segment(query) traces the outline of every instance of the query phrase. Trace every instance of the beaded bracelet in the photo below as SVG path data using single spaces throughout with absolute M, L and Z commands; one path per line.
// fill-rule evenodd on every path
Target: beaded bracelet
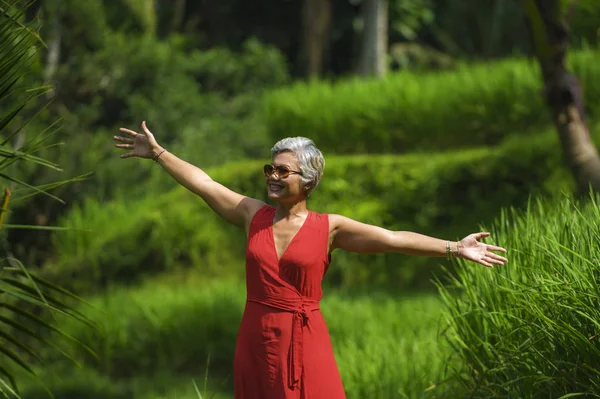
M 446 241 L 446 256 L 448 260 L 453 257 L 457 257 L 459 253 L 459 242 L 457 242 L 456 248 L 456 252 L 454 252 L 452 251 L 450 241 Z

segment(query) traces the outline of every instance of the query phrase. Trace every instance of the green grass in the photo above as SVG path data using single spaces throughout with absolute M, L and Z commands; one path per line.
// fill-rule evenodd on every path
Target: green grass
M 600 276 L 600 201 L 577 203 L 566 197 L 558 202 L 533 201 L 525 214 L 514 210 L 503 211 L 490 229 L 494 242 L 507 248 L 509 261 L 506 266 L 490 270 L 478 265 L 462 262 L 450 284 L 440 288 L 440 294 L 404 295 L 393 296 L 372 291 L 367 294 L 328 290 L 322 302 L 322 310 L 328 325 L 341 374 L 349 398 L 526 398 L 597 397 L 600 386 L 600 349 L 597 338 L 600 334 L 600 308 L 598 304 Z M 61 399 L 80 397 L 99 398 L 109 393 L 115 398 L 195 397 L 194 380 L 203 391 L 204 377 L 208 376 L 206 394 L 231 395 L 231 374 L 235 340 L 245 297 L 244 283 L 239 280 L 209 280 L 196 270 L 185 273 L 157 276 L 136 287 L 113 287 L 103 295 L 91 299 L 98 310 L 84 309 L 86 315 L 102 324 L 102 330 L 83 329 L 80 324 L 65 321 L 63 328 L 91 346 L 101 356 L 98 362 L 80 350 L 74 353 L 84 365 L 83 371 L 74 371 L 51 357 L 47 383 Z M 25 392 L 27 399 L 39 399 L 42 393 Z
M 557 202 L 533 201 L 527 212 L 505 211 L 490 228 L 498 243 L 508 249 L 509 263 L 503 268 L 492 270 L 481 270 L 470 265 L 462 265 L 451 285 L 440 289 L 449 314 L 447 322 L 454 334 L 449 335 L 450 341 L 469 367 L 462 374 L 464 386 L 474 392 L 472 398 L 525 398 L 600 397 L 600 307 L 598 302 L 600 293 L 600 213 L 598 200 L 579 203 L 567 198 Z
M 529 195 L 544 196 L 573 188 L 572 180 L 563 164 L 557 134 L 548 130 L 526 139 L 514 137 L 496 148 L 483 148 L 441 153 L 366 156 L 328 156 L 324 179 L 308 201 L 312 210 L 325 213 L 336 213 L 395 230 L 408 230 L 453 239 L 469 234 L 482 222 L 490 222 L 504 206 L 524 206 Z M 245 234 L 216 215 L 197 197 L 180 187 L 171 191 L 140 197 L 131 196 L 108 202 L 88 198 L 60 221 L 74 231 L 53 233 L 55 257 L 46 261 L 43 271 L 51 280 L 80 292 L 102 291 L 112 281 L 135 283 L 141 278 L 181 267 L 199 269 L 207 276 L 242 276 L 244 271 Z M 430 288 L 431 271 L 439 269 L 440 259 L 412 258 L 395 254 L 368 256 L 338 252 L 334 257 L 328 281 L 332 286 L 348 288 L 367 284 L 383 286 L 391 282 L 391 287 L 407 289 Z M 260 173 L 261 159 L 228 164 L 207 171 L 213 178 L 237 192 L 265 200 L 264 180 Z M 593 137 L 600 138 L 600 129 L 593 128 Z
M 103 327 L 99 332 L 69 323 L 64 324 L 64 328 L 91 346 L 101 356 L 98 362 L 79 350 L 76 357 L 84 363 L 83 371 L 73 373 L 61 363 L 56 363 L 57 370 L 47 383 L 59 398 L 69 398 L 65 391 L 84 393 L 87 386 L 96 393 L 89 398 L 100 396 L 103 388 L 118 397 L 129 394 L 131 398 L 153 398 L 160 394 L 169 397 L 194 397 L 192 378 L 203 392 L 204 376 L 208 375 L 208 393 L 232 393 L 232 366 L 236 336 L 243 309 L 245 294 L 243 283 L 236 280 L 208 281 L 196 273 L 150 280 L 142 286 L 134 288 L 116 288 L 92 300 L 98 311 L 85 310 L 87 315 L 101 323 Z M 395 297 L 374 293 L 368 296 L 350 295 L 334 291 L 325 293 L 322 309 L 329 328 L 338 364 L 349 398 L 441 398 L 448 385 L 435 386 L 444 380 L 450 351 L 439 339 L 438 323 L 442 308 L 437 295 L 403 296 Z M 41 394 L 28 394 L 25 399 L 39 399 Z M 66 375 L 73 376 L 65 382 Z M 205 365 L 209 358 L 208 372 Z
M 520 58 L 462 66 L 456 70 L 446 72 L 418 73 L 407 71 L 393 73 L 382 79 L 353 78 L 334 83 L 322 82 L 301 83 L 272 92 L 264 98 L 263 115 L 272 141 L 289 136 L 304 136 L 312 138 L 323 151 L 338 153 L 402 153 L 472 147 L 497 144 L 509 135 L 522 137 L 551 125 L 550 116 L 541 97 L 542 82 L 538 66 L 534 61 Z M 569 63 L 573 71 L 582 81 L 587 109 L 592 115 L 596 115 L 600 102 L 600 50 L 569 52 Z
M 44 381 L 56 399 L 134 399 L 197 399 L 201 397 L 205 399 L 230 399 L 233 395 L 228 391 L 218 391 L 208 388 L 210 384 L 205 385 L 204 377 L 193 378 L 189 376 L 180 376 L 169 374 L 168 370 L 161 375 L 149 377 L 143 375 L 123 381 L 115 381 L 90 368 L 79 369 L 62 365 L 55 365 L 49 368 L 41 368 L 36 371 L 40 377 L 38 381 L 24 376 L 22 380 L 26 388 L 22 399 L 50 399 L 49 395 L 44 389 L 40 381 Z
M 425 294 L 410 296 L 402 296 L 395 298 L 371 292 L 368 296 L 350 298 L 339 295 L 332 295 L 324 301 L 324 313 L 330 329 L 342 378 L 349 398 L 444 398 L 458 387 L 452 383 L 442 383 L 455 365 L 449 349 L 441 338 L 442 332 L 439 328 L 441 313 L 440 301 L 437 295 Z

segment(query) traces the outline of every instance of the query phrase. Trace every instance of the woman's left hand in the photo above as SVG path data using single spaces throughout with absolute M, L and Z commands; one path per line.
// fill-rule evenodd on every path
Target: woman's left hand
M 486 244 L 478 241 L 491 235 L 489 232 L 480 232 L 478 233 L 471 234 L 459 241 L 459 251 L 458 256 L 465 259 L 481 264 L 492 269 L 496 265 L 502 266 L 509 260 L 502 256 L 496 254 L 490 251 L 507 253 L 507 250 L 501 247 Z

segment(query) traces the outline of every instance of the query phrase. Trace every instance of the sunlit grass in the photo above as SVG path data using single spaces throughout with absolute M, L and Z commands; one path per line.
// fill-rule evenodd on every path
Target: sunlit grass
M 130 395 L 136 398 L 154 398 L 156 392 L 167 397 L 198 397 L 194 382 L 203 398 L 210 398 L 212 394 L 224 395 L 232 393 L 232 369 L 236 335 L 244 306 L 245 292 L 243 283 L 238 280 L 207 281 L 197 274 L 189 274 L 155 279 L 137 288 L 116 288 L 92 300 L 95 306 L 107 315 L 94 311 L 87 312 L 88 317 L 102 321 L 103 331 L 84 330 L 75 325 L 65 324 L 66 329 L 91 346 L 99 355 L 99 362 L 80 352 L 87 371 L 83 378 L 89 378 L 92 373 L 110 382 L 114 389 L 136 383 L 146 388 L 147 394 L 138 389 Z M 349 398 L 440 398 L 449 384 L 439 384 L 445 380 L 450 352 L 439 337 L 438 323 L 441 312 L 441 303 L 436 295 L 403 296 L 395 297 L 384 295 L 354 296 L 331 291 L 322 299 L 322 310 L 328 324 L 338 364 Z M 52 382 L 60 377 L 52 377 L 49 386 L 59 394 L 61 383 L 54 388 Z M 87 385 L 83 379 L 79 385 L 82 390 Z
M 495 241 L 509 249 L 509 262 L 504 268 L 482 271 L 463 264 L 451 285 L 440 289 L 449 313 L 448 323 L 457 334 L 449 334 L 451 344 L 458 350 L 468 367 L 462 375 L 464 386 L 474 391 L 475 398 L 554 398 L 576 396 L 589 398 L 600 396 L 600 307 L 598 302 L 600 293 L 600 204 L 597 200 L 579 204 L 566 198 L 557 203 L 533 202 L 526 213 L 505 211 L 491 229 Z
M 382 79 L 366 79 L 355 77 L 335 82 L 303 82 L 271 92 L 265 97 L 263 114 L 272 139 L 299 135 L 311 137 L 323 151 L 341 153 L 405 153 L 415 151 L 431 151 L 437 149 L 463 148 L 498 143 L 508 135 L 522 137 L 540 130 L 552 124 L 541 94 L 542 81 L 537 63 L 532 59 L 519 58 L 487 63 L 468 64 L 451 71 L 423 73 L 404 71 L 390 74 Z M 600 70 L 598 63 L 600 52 L 596 50 L 569 52 L 569 66 L 583 84 L 587 112 L 595 114 L 600 103 Z

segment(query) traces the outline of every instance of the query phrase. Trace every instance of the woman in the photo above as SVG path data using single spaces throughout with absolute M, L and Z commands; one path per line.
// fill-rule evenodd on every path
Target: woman
M 391 231 L 333 214 L 321 214 L 307 210 L 306 199 L 320 182 L 325 164 L 322 154 L 309 139 L 299 137 L 283 139 L 273 146 L 271 163 L 263 167 L 268 196 L 277 206 L 270 206 L 259 200 L 243 196 L 214 181 L 202 170 L 178 158 L 161 147 L 143 121 L 141 134 L 121 127 L 129 137 L 114 136 L 116 147 L 131 150 L 120 158 L 137 157 L 154 159 L 179 183 L 198 195 L 217 213 L 247 232 L 246 271 L 247 301 L 237 339 L 234 366 L 235 399 L 339 399 L 345 396 L 326 325 L 319 308 L 319 302 L 322 296 L 321 281 L 328 268 L 333 250 L 340 249 L 360 253 L 396 252 L 420 256 L 456 256 L 490 267 L 504 264 L 507 259 L 491 251 L 507 252 L 502 248 L 477 241 L 490 235 L 483 232 L 472 234 L 456 243 L 405 231 Z

